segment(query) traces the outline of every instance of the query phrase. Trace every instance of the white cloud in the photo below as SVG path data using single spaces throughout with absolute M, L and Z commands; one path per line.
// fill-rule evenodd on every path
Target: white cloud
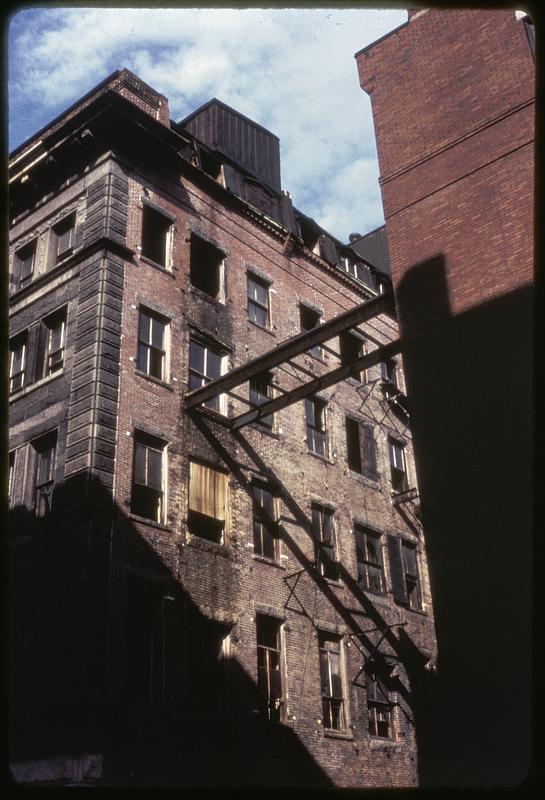
M 354 52 L 406 20 L 406 12 L 353 9 L 160 9 L 58 8 L 20 11 L 13 19 L 10 31 L 10 117 L 17 145 L 117 68 L 127 67 L 169 98 L 171 117 L 179 120 L 214 95 L 277 134 L 281 141 L 283 186 L 291 192 L 298 207 L 343 240 L 353 229 L 370 230 L 382 221 L 376 173 L 370 165 L 376 157 L 369 99 L 359 87 Z

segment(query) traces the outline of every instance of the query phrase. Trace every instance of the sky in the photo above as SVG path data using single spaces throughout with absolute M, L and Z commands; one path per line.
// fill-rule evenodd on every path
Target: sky
M 128 68 L 169 99 L 170 117 L 177 122 L 214 96 L 279 136 L 281 150 L 282 188 L 290 192 L 295 206 L 344 243 L 351 232 L 365 233 L 383 224 L 373 123 L 369 96 L 359 87 L 355 52 L 407 21 L 407 11 L 360 8 L 122 8 L 49 6 L 18 10 L 10 19 L 8 45 L 8 88 L 9 144 L 10 152 L 118 68 Z

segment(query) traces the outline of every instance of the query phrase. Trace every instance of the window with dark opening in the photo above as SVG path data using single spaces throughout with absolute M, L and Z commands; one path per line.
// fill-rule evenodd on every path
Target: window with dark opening
M 74 248 L 75 238 L 75 230 L 76 216 L 73 212 L 54 226 L 53 230 L 55 237 L 55 250 L 56 260 L 60 260 L 70 254 Z
M 389 359 L 381 363 L 381 377 L 383 382 L 390 383 L 394 386 L 397 386 L 397 365 L 395 359 Z
M 54 477 L 57 437 L 56 431 L 48 434 L 33 442 L 32 446 L 35 452 L 35 470 L 33 506 L 36 516 L 43 516 L 51 512 L 54 483 Z
M 166 319 L 147 310 L 141 310 L 139 316 L 137 368 L 141 371 L 160 380 L 166 381 L 166 355 L 168 324 Z
M 376 481 L 377 477 L 376 449 L 373 429 L 367 425 L 364 425 L 349 417 L 345 418 L 346 427 L 347 459 L 349 469 L 364 475 Z
M 260 373 L 251 377 L 249 382 L 250 390 L 250 402 L 255 406 L 259 406 L 271 400 L 273 395 L 272 390 L 272 377 L 270 373 Z M 270 430 L 273 428 L 273 415 L 267 415 L 259 419 L 256 423 Z
M 165 445 L 164 441 L 139 431 L 135 431 L 131 504 L 131 513 L 161 524 L 164 520 L 165 475 L 164 464 Z
M 222 373 L 223 353 L 218 347 L 203 341 L 203 340 L 192 337 L 190 341 L 189 366 L 189 390 L 199 388 L 220 377 Z M 206 407 L 217 412 L 221 412 L 222 408 L 222 396 L 219 395 L 202 404 Z
M 333 580 L 338 580 L 338 567 L 336 553 L 336 547 L 333 510 L 317 504 L 312 504 L 312 531 L 315 544 L 316 564 L 318 573 L 324 577 Z
M 394 439 L 389 439 L 389 450 L 392 490 L 396 493 L 401 493 L 408 490 L 408 483 L 406 469 L 405 448 L 402 443 Z
M 367 670 L 366 681 L 368 710 L 369 732 L 371 736 L 383 738 L 393 738 L 392 717 L 392 706 L 391 693 L 388 684 L 388 678 L 377 669 L 373 669 L 372 666 Z
M 340 638 L 328 633 L 320 633 L 319 638 L 320 672 L 321 676 L 323 724 L 325 729 L 341 731 L 345 729 L 345 716 L 341 666 L 341 649 Z
M 165 650 L 164 633 L 165 593 L 162 585 L 128 574 L 127 581 L 125 676 L 127 699 L 131 704 L 158 704 L 164 699 L 164 660 Z
M 363 336 L 352 330 L 342 332 L 339 337 L 340 355 L 341 366 L 347 366 L 353 363 L 364 355 L 365 351 L 365 341 Z M 349 375 L 360 382 L 361 379 L 361 370 L 356 370 Z
M 300 307 L 300 327 L 302 332 L 306 332 L 312 330 L 320 325 L 321 321 L 321 316 L 319 312 L 301 304 Z M 307 352 L 314 357 L 321 358 L 323 355 L 322 349 L 320 345 L 316 345 L 307 351 Z
M 192 234 L 190 245 L 190 280 L 192 285 L 216 300 L 222 301 L 223 270 L 224 253 L 212 244 Z
M 258 613 L 256 620 L 257 653 L 258 665 L 258 691 L 260 716 L 272 722 L 280 722 L 283 702 L 281 664 L 281 621 Z
M 253 274 L 248 274 L 248 319 L 263 328 L 268 328 L 270 322 L 269 311 L 269 283 Z
M 172 224 L 172 220 L 148 204 L 143 205 L 141 254 L 146 258 L 166 269 L 168 265 L 169 235 Z
M 37 248 L 37 240 L 35 239 L 16 251 L 14 259 L 14 275 L 15 283 L 18 288 L 22 288 L 30 283 L 33 275 Z
M 325 458 L 326 456 L 326 403 L 316 398 L 307 398 L 305 401 L 307 440 L 307 445 L 309 450 Z
M 421 609 L 422 605 L 416 546 L 407 540 L 388 534 L 388 550 L 393 594 L 396 601 L 405 605 L 412 609 Z
M 64 365 L 67 309 L 65 307 L 42 320 L 38 338 L 38 350 L 36 366 L 36 380 L 62 370 Z
M 356 547 L 358 582 L 364 589 L 379 594 L 384 593 L 384 575 L 381 540 L 380 535 L 360 525 L 355 525 L 354 530 Z
M 225 544 L 226 538 L 226 528 L 228 517 L 228 475 L 212 467 L 190 460 L 189 492 L 188 530 L 190 534 L 220 544 Z
M 253 506 L 253 519 L 254 553 L 268 558 L 274 560 L 277 558 L 277 538 L 276 505 L 275 498 L 270 489 L 260 483 L 255 482 L 252 486 Z
M 25 372 L 27 344 L 27 332 L 25 331 L 12 338 L 9 343 L 10 351 L 10 381 L 9 392 L 13 393 L 23 388 L 25 383 Z

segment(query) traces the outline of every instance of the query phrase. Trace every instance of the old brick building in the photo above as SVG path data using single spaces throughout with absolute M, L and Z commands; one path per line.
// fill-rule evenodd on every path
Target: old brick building
M 524 13 L 510 10 L 427 10 L 409 11 L 409 22 L 356 54 L 361 86 L 370 95 L 374 117 L 392 278 L 402 340 L 423 519 L 426 529 L 439 652 L 435 691 L 438 729 L 430 779 L 433 783 L 503 785 L 523 781 L 530 765 L 530 719 L 532 459 L 532 338 L 534 110 L 535 77 L 533 24 Z
M 281 188 L 278 138 L 215 99 L 178 124 L 170 120 L 167 100 L 126 69 L 115 73 L 13 153 L 10 162 L 11 237 L 10 242 L 10 761 L 17 781 L 83 784 L 373 786 L 416 785 L 429 738 L 429 678 L 435 663 L 434 625 L 396 322 L 388 279 L 296 209 Z

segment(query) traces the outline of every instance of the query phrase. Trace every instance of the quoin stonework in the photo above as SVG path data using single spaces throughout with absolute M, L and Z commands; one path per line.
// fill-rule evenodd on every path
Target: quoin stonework
M 436 661 L 434 622 L 406 391 L 384 229 L 341 243 L 295 207 L 281 185 L 278 137 L 214 99 L 180 122 L 170 120 L 168 100 L 126 69 L 113 74 L 11 154 L 10 166 L 10 428 L 9 451 L 10 549 L 9 745 L 12 775 L 18 783 L 87 785 L 348 786 L 352 787 L 417 786 L 433 733 L 430 692 Z

